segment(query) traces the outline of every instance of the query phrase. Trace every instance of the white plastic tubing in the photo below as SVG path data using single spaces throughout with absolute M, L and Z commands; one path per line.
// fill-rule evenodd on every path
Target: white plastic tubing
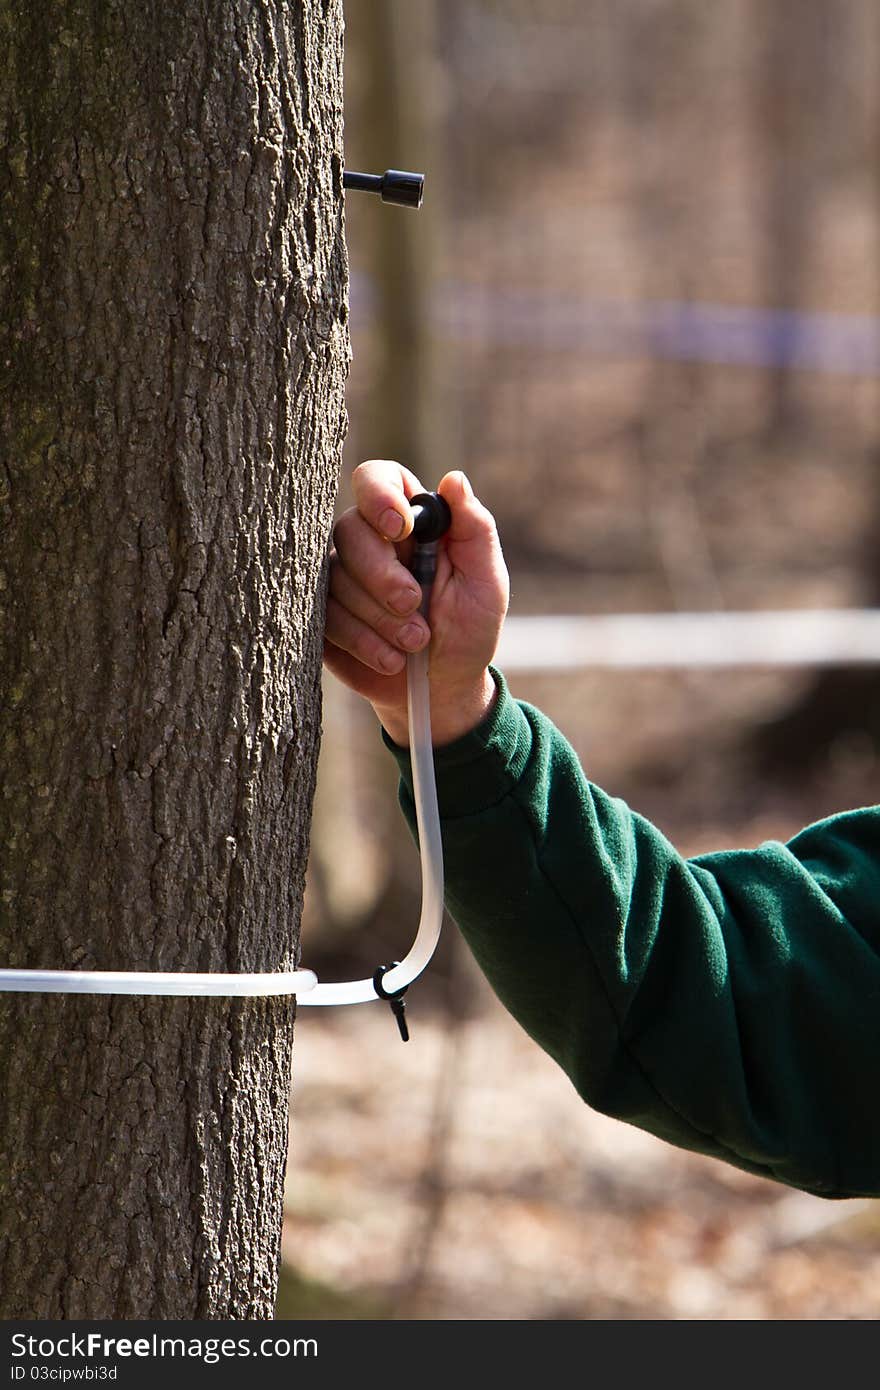
M 339 1005 L 366 1002 L 379 998 L 372 979 L 322 984 L 311 970 L 270 973 L 217 973 L 0 969 L 0 992 L 34 992 L 198 996 L 273 996 L 294 995 L 300 1005 Z M 380 985 L 387 995 L 400 991 L 420 975 L 432 957 L 440 935 L 443 913 L 443 862 L 431 736 L 427 650 L 407 657 L 408 714 L 411 756 L 422 875 L 421 913 L 416 937 L 406 957 L 383 974 Z

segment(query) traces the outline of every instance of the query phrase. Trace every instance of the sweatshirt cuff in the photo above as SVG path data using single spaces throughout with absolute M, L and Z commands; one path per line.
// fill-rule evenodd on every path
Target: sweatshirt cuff
M 499 693 L 491 711 L 477 727 L 454 742 L 434 749 L 434 756 L 439 810 L 442 820 L 480 813 L 504 799 L 522 775 L 532 747 L 532 728 L 521 706 L 511 695 L 505 679 L 498 669 L 489 667 Z M 382 727 L 382 740 L 396 759 L 402 780 L 411 797 L 413 791 L 409 749 L 396 744 Z

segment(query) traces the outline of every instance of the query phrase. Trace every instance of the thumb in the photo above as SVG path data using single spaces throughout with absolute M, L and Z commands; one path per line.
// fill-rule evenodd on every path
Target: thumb
M 485 542 L 496 536 L 495 523 L 491 513 L 477 498 L 465 473 L 458 470 L 446 474 L 440 481 L 437 490 L 450 507 L 451 523 L 446 537 L 449 545 Z
M 464 575 L 479 581 L 497 581 L 498 576 L 506 573 L 494 516 L 475 495 L 466 475 L 459 470 L 447 474 L 441 479 L 437 490 L 451 508 L 451 523 L 446 539 L 446 549 L 453 568 Z

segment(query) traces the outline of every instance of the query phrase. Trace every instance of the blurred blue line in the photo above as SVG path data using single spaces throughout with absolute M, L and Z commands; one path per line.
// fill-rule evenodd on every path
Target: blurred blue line
M 431 303 L 431 318 L 438 331 L 453 341 L 527 347 L 531 350 L 587 352 L 604 357 L 651 358 L 792 369 L 871 377 L 880 375 L 880 318 L 871 315 L 743 307 L 701 302 L 596 300 L 570 297 L 556 292 L 451 282 L 436 286 Z M 367 276 L 353 275 L 351 290 L 352 311 L 355 328 L 368 324 L 375 302 L 374 287 Z

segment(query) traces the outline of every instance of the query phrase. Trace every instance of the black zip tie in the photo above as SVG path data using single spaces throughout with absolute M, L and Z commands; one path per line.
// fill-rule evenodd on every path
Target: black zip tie
M 403 997 L 408 989 L 408 985 L 394 991 L 386 991 L 381 982 L 386 973 L 401 963 L 396 961 L 386 965 L 378 967 L 372 978 L 373 986 L 378 997 L 387 1001 L 396 1020 L 402 1041 L 407 1042 L 409 1038 L 409 1033 L 405 1015 L 405 1002 Z

